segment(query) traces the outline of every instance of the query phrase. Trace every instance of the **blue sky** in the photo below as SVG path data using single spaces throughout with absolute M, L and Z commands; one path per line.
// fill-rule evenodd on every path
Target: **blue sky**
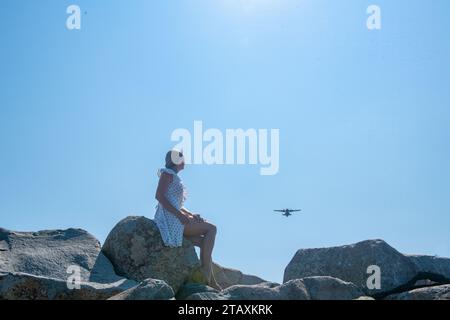
M 74 227 L 84 228 L 103 241 L 114 225 L 128 214 L 154 216 L 157 169 L 163 165 L 164 153 L 174 145 L 169 136 L 177 128 L 193 129 L 193 121 L 202 120 L 205 128 L 280 129 L 280 170 L 276 176 L 259 176 L 259 166 L 188 166 L 181 175 L 190 192 L 186 207 L 201 214 L 219 226 L 214 261 L 274 281 L 282 281 L 284 269 L 297 249 L 346 244 L 372 238 L 382 238 L 402 252 L 450 256 L 450 126 L 450 21 L 448 0 L 348 1 L 289 0 L 147 1 L 29 1 L 5 0 L 0 2 L 0 227 L 22 231 Z M 382 9 L 382 30 L 370 32 L 366 27 L 366 8 L 375 3 Z M 82 7 L 81 30 L 66 29 L 66 7 L 72 3 Z M 272 213 L 273 208 L 300 207 L 304 213 L 287 219 Z

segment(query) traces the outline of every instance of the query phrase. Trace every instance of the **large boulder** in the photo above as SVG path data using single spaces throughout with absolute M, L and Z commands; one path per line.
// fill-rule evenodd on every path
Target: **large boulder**
M 224 296 L 229 296 L 233 300 L 280 300 L 279 285 L 274 285 L 271 283 L 263 283 L 255 285 L 235 285 L 228 288 L 222 291 L 221 294 Z
M 22 273 L 0 273 L 0 299 L 13 300 L 104 300 L 121 292 L 129 286 L 129 280 L 123 279 L 113 283 L 107 283 L 81 282 L 78 288 L 70 289 L 65 280 L 33 275 Z
M 450 284 L 445 285 L 428 287 L 421 288 L 408 291 L 386 297 L 387 300 L 450 300 Z
M 172 288 L 166 284 L 163 280 L 153 279 L 146 279 L 138 285 L 120 293 L 108 299 L 109 300 L 169 300 L 174 297 L 174 293 Z
M 354 285 L 354 284 L 330 277 L 311 277 L 300 279 L 294 279 L 280 285 L 280 284 L 269 282 L 260 283 L 255 285 L 234 285 L 221 292 L 213 295 L 222 299 L 241 300 L 353 300 L 363 295 L 362 291 Z M 203 297 L 199 294 L 196 296 L 191 296 L 187 299 L 195 298 L 199 299 Z M 208 294 L 206 299 L 210 297 Z
M 262 283 L 266 281 L 256 276 L 252 275 L 245 274 L 240 271 L 236 269 L 224 267 L 216 263 L 213 263 L 213 271 L 216 279 L 220 286 L 225 289 L 231 286 L 240 284 L 245 285 L 252 285 Z
M 98 240 L 87 232 L 80 229 L 54 230 L 49 231 L 27 232 L 16 232 L 3 229 L 0 229 L 0 262 L 0 270 L 8 272 L 17 272 L 26 273 L 39 276 L 45 276 L 60 279 L 65 279 L 70 275 L 66 272 L 70 266 L 75 266 L 79 268 L 82 281 L 111 282 L 111 280 L 120 280 L 114 273 L 111 265 L 107 259 L 100 253 L 100 244 Z
M 197 285 L 189 284 L 187 288 L 183 288 L 179 291 L 184 293 L 181 295 L 177 294 L 177 299 L 192 300 L 279 300 L 279 284 L 270 282 L 266 282 L 255 285 L 234 285 L 220 292 L 212 288 L 206 286 L 202 287 Z
M 352 283 L 348 282 L 335 278 L 327 276 L 319 276 L 317 277 L 311 277 L 298 280 L 302 282 L 311 300 L 352 300 L 362 296 L 363 292 L 355 285 Z M 297 280 L 291 280 L 287 282 L 282 285 L 285 286 L 291 282 Z
M 423 279 L 427 279 L 432 280 L 438 282 L 450 282 L 450 259 L 436 256 L 420 255 L 406 255 L 412 261 L 416 268 L 418 274 L 418 278 Z
M 97 299 L 106 298 L 134 286 L 136 282 L 126 279 L 115 274 L 113 267 L 109 261 L 100 251 L 100 244 L 98 240 L 87 232 L 80 229 L 54 230 L 31 232 L 17 232 L 0 229 L 0 270 L 2 274 L 0 282 L 0 298 L 23 299 Z M 75 275 L 79 275 L 80 289 L 68 291 L 67 281 Z
M 130 216 L 120 221 L 112 230 L 109 234 L 103 246 L 102 251 L 109 259 L 112 263 L 117 274 L 137 281 L 141 281 L 150 278 L 163 280 L 172 287 L 175 292 L 186 282 L 192 279 L 193 275 L 199 270 L 200 262 L 198 258 L 193 245 L 188 240 L 184 239 L 182 247 L 171 248 L 164 245 L 158 228 L 154 222 L 146 217 Z
M 200 261 L 191 242 L 184 238 L 182 247 L 171 248 L 164 245 L 157 226 L 152 220 L 145 217 L 131 216 L 120 221 L 109 234 L 103 246 L 102 251 L 111 261 L 117 273 L 131 279 L 139 281 L 149 278 L 164 280 L 177 292 L 184 283 L 206 283 L 200 271 Z M 251 275 L 244 274 L 238 270 L 224 267 L 213 262 L 213 269 L 217 282 L 224 288 L 239 284 L 256 284 L 265 281 L 261 278 Z
M 207 292 L 215 293 L 219 293 L 219 291 L 218 290 L 201 283 L 186 283 L 180 288 L 176 294 L 176 299 L 179 300 L 184 300 L 188 297 L 194 294 L 201 293 L 209 293 Z
M 276 288 L 279 293 L 278 300 L 310 300 L 311 297 L 305 284 L 301 279 L 295 279 L 287 282 L 281 285 Z
M 354 244 L 329 248 L 307 249 L 298 250 L 286 268 L 284 275 L 284 282 L 295 279 L 317 276 L 329 276 L 353 283 L 361 290 L 369 296 L 374 296 L 386 294 L 415 282 L 417 273 L 415 264 L 409 259 L 382 240 L 368 240 Z M 367 285 L 367 281 L 370 275 L 367 268 L 374 265 L 381 269 L 381 289 L 369 289 Z

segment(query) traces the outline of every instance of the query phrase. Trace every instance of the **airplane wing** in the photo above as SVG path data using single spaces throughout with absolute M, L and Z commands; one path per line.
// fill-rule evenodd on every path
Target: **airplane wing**
M 285 212 L 285 210 L 273 210 L 276 212 Z
M 296 210 L 288 210 L 291 212 L 298 212 L 302 210 L 300 209 Z

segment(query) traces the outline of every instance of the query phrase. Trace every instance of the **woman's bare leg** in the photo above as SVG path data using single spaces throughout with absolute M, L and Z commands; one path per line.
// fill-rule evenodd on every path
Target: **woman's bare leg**
M 203 244 L 203 240 L 204 238 L 202 235 L 198 236 L 186 236 L 185 234 L 185 238 L 189 240 L 193 245 L 198 247 L 201 248 Z
M 193 245 L 199 247 L 201 251 L 202 249 L 203 251 L 203 241 L 204 239 L 203 235 L 195 236 L 186 236 L 185 234 L 185 238 L 189 240 Z M 200 254 L 200 258 L 202 266 L 204 265 L 202 254 Z
M 202 254 L 203 248 L 203 244 L 204 236 L 202 235 L 200 236 L 185 236 L 185 238 L 189 240 L 193 245 L 199 247 L 200 249 L 200 255 L 201 265 L 204 266 L 205 264 L 203 260 L 204 258 L 204 254 Z M 211 279 L 213 283 L 217 283 L 216 279 L 214 275 L 214 269 L 212 265 L 212 258 L 211 260 L 211 271 L 212 269 L 211 275 Z
M 207 222 L 198 222 L 194 223 L 188 224 L 184 226 L 184 234 L 188 239 L 194 237 L 203 235 L 203 238 L 200 255 L 201 260 L 203 269 L 207 278 L 209 284 L 220 289 L 213 275 L 212 264 L 212 253 L 214 246 L 217 231 L 217 227 Z

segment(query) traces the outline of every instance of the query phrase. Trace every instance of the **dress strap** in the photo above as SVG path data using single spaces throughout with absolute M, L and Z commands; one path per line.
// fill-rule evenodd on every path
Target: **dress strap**
M 169 168 L 162 168 L 160 169 L 159 169 L 157 173 L 158 177 L 160 177 L 163 172 L 174 175 L 177 175 L 177 173 L 173 170 Z

